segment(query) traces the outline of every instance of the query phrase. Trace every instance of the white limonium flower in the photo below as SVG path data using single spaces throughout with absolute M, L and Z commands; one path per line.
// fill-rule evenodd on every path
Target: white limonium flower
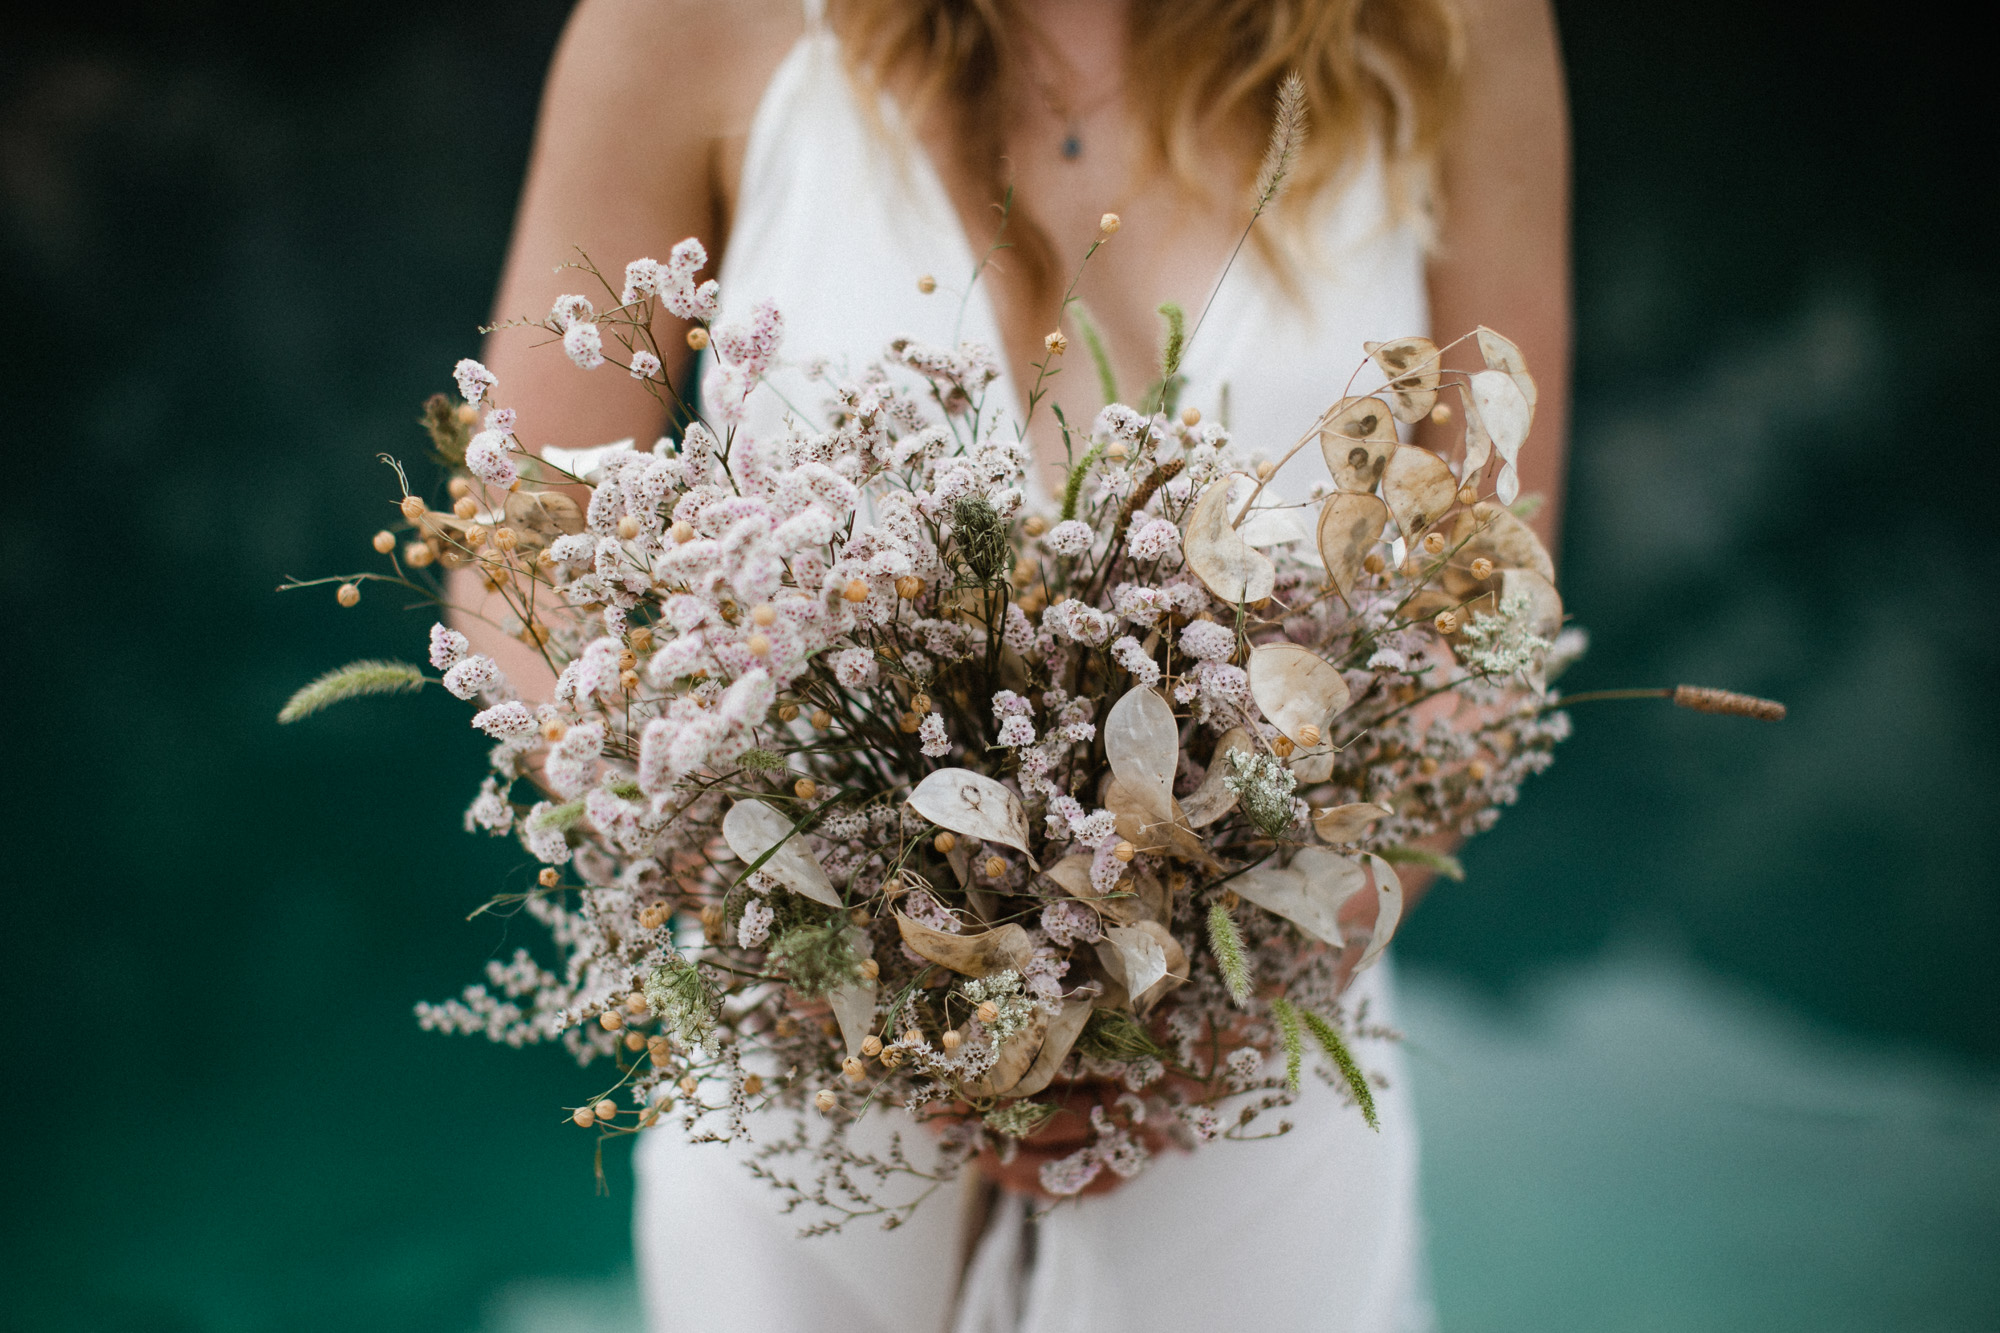
M 579 368 L 588 370 L 599 368 L 605 363 L 600 332 L 596 323 L 578 322 L 568 326 L 562 338 L 563 350 Z
M 469 404 L 476 407 L 497 383 L 495 376 L 480 362 L 466 357 L 458 362 L 453 373 L 462 398 Z

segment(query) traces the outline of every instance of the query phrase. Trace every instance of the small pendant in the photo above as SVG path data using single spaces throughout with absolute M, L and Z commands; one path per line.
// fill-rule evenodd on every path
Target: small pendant
M 1082 151 L 1082 144 L 1080 136 L 1073 128 L 1065 136 L 1060 149 L 1062 157 L 1067 161 L 1075 161 L 1080 158 Z

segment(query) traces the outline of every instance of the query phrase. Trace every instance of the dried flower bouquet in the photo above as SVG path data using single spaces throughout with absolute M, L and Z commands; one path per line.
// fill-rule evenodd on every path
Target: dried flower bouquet
M 540 868 L 481 910 L 520 910 L 546 925 L 562 958 L 553 970 L 522 949 L 453 1001 L 418 1006 L 423 1026 L 521 1045 L 551 1040 L 616 1070 L 571 1116 L 608 1137 L 675 1119 L 696 1140 L 743 1139 L 768 1107 L 797 1114 L 796 1129 L 757 1146 L 752 1165 L 827 1231 L 860 1216 L 894 1225 L 977 1151 L 1009 1153 L 1079 1087 L 1098 1087 L 1084 1146 L 1039 1170 L 1053 1197 L 1140 1170 L 1162 1143 L 1259 1136 L 1298 1092 L 1309 1043 L 1327 1057 L 1320 1070 L 1373 1123 L 1370 1081 L 1355 1047 L 1385 1035 L 1345 995 L 1391 941 L 1403 909 L 1399 865 L 1457 871 L 1439 841 L 1487 829 L 1570 728 L 1548 683 L 1583 643 L 1563 622 L 1551 560 L 1518 511 L 1516 466 L 1536 390 L 1518 349 L 1491 329 L 1470 334 L 1485 368 L 1462 375 L 1422 336 L 1367 346 L 1364 366 L 1384 387 L 1335 401 L 1291 451 L 1318 450 L 1327 476 L 1306 502 L 1281 502 L 1267 483 L 1284 460 L 1249 458 L 1221 424 L 1177 408 L 1180 317 L 1171 314 L 1162 376 L 1136 408 L 1113 403 L 1084 431 L 1056 416 L 1068 456 L 1059 496 L 1036 495 L 1025 428 L 988 401 L 1000 369 L 989 348 L 897 342 L 857 377 L 814 366 L 823 411 L 757 434 L 744 424 L 781 347 L 782 316 L 766 302 L 746 324 L 722 325 L 702 245 L 688 239 L 664 262 L 634 261 L 600 313 L 586 296 L 562 297 L 542 327 L 585 372 L 615 356 L 681 423 L 652 449 L 529 450 L 484 366 L 458 363 L 459 403 L 434 398 L 426 420 L 452 475 L 446 511 L 404 489 L 401 530 L 375 535 L 392 568 L 333 581 L 344 606 L 380 580 L 447 604 L 441 570 L 474 569 L 511 611 L 499 628 L 539 650 L 558 679 L 551 699 L 525 700 L 457 628 L 431 627 L 429 666 L 358 662 L 300 690 L 285 721 L 348 697 L 443 685 L 494 743 L 466 828 L 518 840 Z M 666 377 L 654 327 L 665 311 L 688 323 L 708 366 L 699 413 Z M 888 1108 L 937 1123 L 937 1151 L 859 1150 L 848 1127 Z M 1427 417 L 1463 428 L 1449 458 L 1399 440 L 1397 426 Z M 1066 343 L 1053 333 L 1026 402 L 1032 416 Z M 1285 170 L 1281 142 L 1260 186 L 1259 211 Z M 1707 692 L 1689 706 L 1746 712 L 1740 697 Z M 804 1183 L 787 1172 L 793 1155 L 817 1164 Z

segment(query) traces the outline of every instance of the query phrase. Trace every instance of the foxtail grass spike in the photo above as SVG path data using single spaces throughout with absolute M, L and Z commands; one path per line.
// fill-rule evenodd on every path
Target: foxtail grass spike
M 1252 981 L 1243 941 L 1235 922 L 1224 905 L 1219 901 L 1211 906 L 1208 917 L 1209 941 L 1229 993 L 1238 1006 L 1247 1006 L 1251 991 Z
M 277 719 L 282 724 L 289 724 L 344 700 L 368 696 L 416 692 L 422 688 L 426 679 L 418 668 L 401 662 L 382 660 L 362 660 L 323 674 L 295 693 L 279 713 Z
M 1286 1062 L 1286 1087 L 1295 1093 L 1300 1089 L 1303 1052 L 1300 1011 L 1282 996 L 1272 999 L 1272 1013 L 1278 1023 Z
M 1372 1091 L 1346 1043 L 1332 1023 L 1318 1013 L 1309 1010 L 1302 1013 L 1303 1021 L 1341 1073 L 1370 1128 L 1379 1131 L 1379 1121 Z
M 1674 687 L 1671 698 L 1675 706 L 1706 713 L 1748 717 L 1768 721 L 1782 721 L 1788 713 L 1785 705 L 1775 701 L 1715 688 L 1684 685 Z

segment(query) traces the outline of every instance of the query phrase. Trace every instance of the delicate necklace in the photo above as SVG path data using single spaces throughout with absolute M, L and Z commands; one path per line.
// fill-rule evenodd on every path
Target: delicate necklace
M 1057 93 L 1050 83 L 1035 73 L 1030 78 L 1043 102 L 1052 115 L 1065 125 L 1058 152 L 1065 161 L 1074 162 L 1081 158 L 1083 151 L 1082 124 L 1084 119 L 1094 114 L 1122 93 L 1123 80 L 1082 108 L 1072 107 L 1068 100 Z

